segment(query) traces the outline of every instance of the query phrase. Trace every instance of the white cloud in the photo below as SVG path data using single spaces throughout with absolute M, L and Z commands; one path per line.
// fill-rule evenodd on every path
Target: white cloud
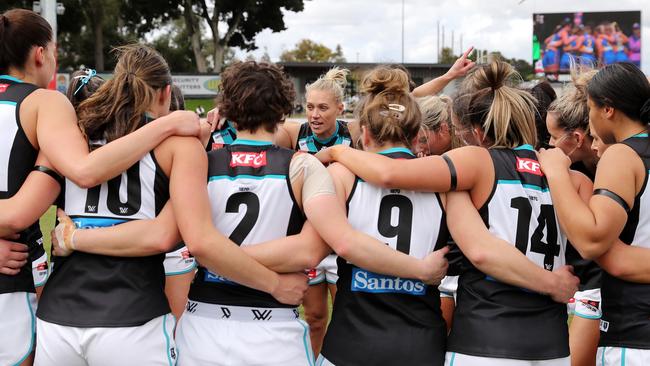
M 520 0 L 439 0 L 435 1 L 419 0 L 405 0 L 405 29 L 404 34 L 405 62 L 434 62 L 437 47 L 436 42 L 437 36 L 436 25 L 438 21 L 445 27 L 445 45 L 450 45 L 452 29 L 455 37 L 455 52 L 460 53 L 460 37 L 462 33 L 464 48 L 473 45 L 477 48 L 500 51 L 506 56 L 530 60 L 531 55 L 532 13 L 554 12 L 642 10 L 643 39 L 650 39 L 650 0 L 618 0 L 614 3 L 602 0 L 526 0 L 520 4 Z M 286 31 L 275 33 L 264 31 L 257 36 L 257 44 L 261 49 L 253 53 L 260 56 L 266 46 L 272 59 L 277 60 L 284 49 L 291 49 L 300 39 L 308 38 L 332 48 L 340 44 L 348 61 L 357 61 L 357 53 L 359 62 L 399 62 L 401 58 L 401 1 L 390 0 L 305 0 L 305 10 L 299 13 L 285 12 Z M 646 43 L 643 47 L 644 70 L 650 71 L 650 44 Z M 242 58 L 244 53 L 237 52 Z

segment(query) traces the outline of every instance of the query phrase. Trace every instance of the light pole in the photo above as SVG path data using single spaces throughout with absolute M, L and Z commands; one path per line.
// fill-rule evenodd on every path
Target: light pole
M 402 25 L 401 34 L 401 62 L 403 65 L 404 61 L 404 18 L 405 4 L 405 0 L 402 0 L 402 12 L 401 27 Z
M 63 15 L 65 8 L 62 3 L 59 3 L 55 0 L 43 0 L 39 1 L 33 1 L 33 8 L 34 12 L 40 13 L 43 18 L 49 23 L 52 29 L 52 35 L 53 41 L 56 48 L 57 32 L 57 15 Z M 56 72 L 53 78 L 48 85 L 48 88 L 56 90 Z M 55 48 L 55 61 L 57 57 Z

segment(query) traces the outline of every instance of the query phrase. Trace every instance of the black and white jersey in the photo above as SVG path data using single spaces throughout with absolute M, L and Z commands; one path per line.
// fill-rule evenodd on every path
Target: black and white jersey
M 39 303 L 37 315 L 40 319 L 61 325 L 77 327 L 120 327 L 139 326 L 156 317 L 169 313 L 170 309 L 164 292 L 165 276 L 163 265 L 164 254 L 142 257 L 119 257 L 74 252 L 68 257 L 55 257 L 52 273 L 45 287 Z M 169 180 L 151 152 L 120 175 L 102 184 L 89 189 L 80 188 L 71 181 L 66 179 L 64 194 L 64 209 L 79 229 L 109 227 L 129 221 L 155 218 L 169 198 Z
M 308 122 L 303 123 L 300 127 L 296 144 L 296 150 L 309 152 L 309 153 L 314 154 L 325 148 L 337 145 L 344 145 L 354 147 L 346 121 L 336 120 L 336 131 L 332 136 L 325 140 L 323 140 L 314 135 L 310 127 Z
M 226 120 L 220 129 L 214 131 L 211 135 L 211 137 L 206 148 L 207 151 L 211 151 L 220 148 L 224 146 L 229 145 L 237 138 L 237 132 L 233 125 L 230 121 Z
M 483 357 L 534 360 L 545 360 L 569 356 L 566 305 L 553 301 L 551 297 L 502 283 L 474 268 L 460 275 L 454 320 L 448 342 L 448 351 Z M 546 179 L 541 171 L 535 152 L 529 144 L 513 149 L 489 149 L 495 171 L 495 182 L 490 196 L 485 204 L 479 211 L 491 233 L 513 245 L 531 261 L 549 271 L 565 264 L 566 238 L 558 223 Z
M 375 273 L 359 267 L 339 257 L 337 291 L 332 316 L 323 345 L 322 355 L 333 363 L 339 365 L 443 365 L 445 356 L 446 326 L 441 314 L 438 286 L 430 286 L 416 279 L 401 278 Z M 394 189 L 378 188 L 358 178 L 348 199 L 348 220 L 353 228 L 385 242 L 393 249 L 418 258 L 423 258 L 433 251 L 446 245 L 448 236 L 442 204 L 437 194 Z M 402 159 L 414 158 L 411 152 L 403 148 L 395 148 L 381 152 L 391 158 Z
M 602 281 L 601 293 L 602 299 L 602 315 L 600 327 L 600 346 L 645 349 L 650 349 L 650 284 L 631 283 L 614 277 L 604 271 Z M 628 215 L 626 224 L 619 238 L 625 244 L 650 249 L 650 195 L 647 188 L 648 180 L 647 175 L 643 185 L 635 198 L 633 206 Z M 650 141 L 647 134 L 639 134 L 621 142 L 633 149 L 639 156 L 643 162 L 646 170 L 650 174 Z
M 17 193 L 31 171 L 34 167 L 38 152 L 29 141 L 22 126 L 20 119 L 20 107 L 23 100 L 39 87 L 6 75 L 0 75 L 0 199 L 8 199 Z M 0 274 L 0 293 L 23 292 L 34 292 L 30 259 L 17 274 L 12 276 Z M 15 241 L 26 243 L 30 248 L 30 252 L 38 247 L 37 239 L 41 237 L 38 221 L 19 234 L 21 238 Z
M 289 179 L 289 166 L 295 151 L 278 147 L 266 142 L 237 139 L 230 145 L 208 153 L 208 188 L 213 222 L 216 228 L 240 246 L 247 246 L 295 234 L 301 231 L 304 221 L 304 217 L 294 198 Z M 275 308 L 292 306 L 279 303 L 270 294 L 240 285 L 207 269 L 199 263 L 198 270 L 190 289 L 189 300 L 215 304 L 255 307 Z
M 596 289 L 600 288 L 602 270 L 598 264 L 595 261 L 583 259 L 576 249 L 571 245 L 569 240 L 567 247 L 566 256 L 566 263 L 572 266 L 575 274 L 580 280 L 579 290 L 582 291 Z M 583 173 L 593 182 L 596 175 L 587 168 L 584 163 L 579 161 L 571 164 L 570 169 Z

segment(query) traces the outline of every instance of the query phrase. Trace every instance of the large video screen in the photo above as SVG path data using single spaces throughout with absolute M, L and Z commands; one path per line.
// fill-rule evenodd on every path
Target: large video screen
M 557 79 L 559 75 L 569 73 L 572 58 L 578 63 L 600 67 L 617 62 L 631 62 L 639 66 L 641 61 L 641 11 L 625 11 L 623 12 L 600 12 L 556 13 L 533 14 L 534 27 L 533 32 L 533 62 L 540 73 L 542 69 L 549 79 Z

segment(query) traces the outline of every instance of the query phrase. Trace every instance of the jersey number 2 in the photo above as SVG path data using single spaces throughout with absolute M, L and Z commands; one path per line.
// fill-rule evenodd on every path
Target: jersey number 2
M 553 270 L 554 260 L 554 256 L 559 256 L 560 246 L 558 243 L 558 235 L 554 210 L 552 205 L 542 204 L 540 214 L 537 219 L 538 222 L 537 227 L 531 236 L 529 236 L 529 226 L 532 214 L 532 207 L 530 201 L 525 197 L 516 197 L 511 200 L 511 207 L 518 210 L 517 227 L 515 243 L 516 248 L 525 255 L 527 250 L 529 237 L 530 239 L 530 251 L 544 255 L 544 268 L 548 270 Z M 542 241 L 545 227 L 547 243 Z
M 230 235 L 229 238 L 240 246 L 244 240 L 253 228 L 259 216 L 260 207 L 259 198 L 253 192 L 238 192 L 229 197 L 226 204 L 226 213 L 238 213 L 242 204 L 246 205 L 246 212 L 243 218 Z

